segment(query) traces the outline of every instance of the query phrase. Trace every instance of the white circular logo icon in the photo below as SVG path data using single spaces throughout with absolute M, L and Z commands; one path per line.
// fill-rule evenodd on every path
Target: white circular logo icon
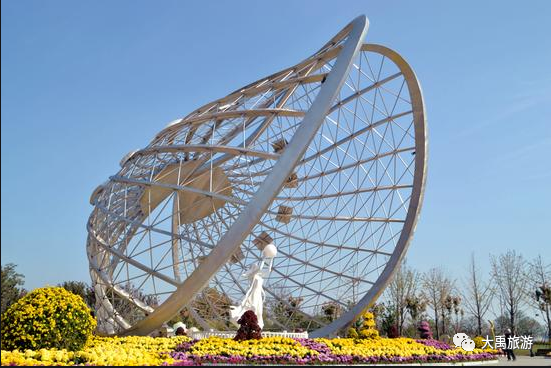
M 475 342 L 472 340 L 468 338 L 464 340 L 463 340 L 461 344 L 461 347 L 466 351 L 473 351 L 475 348 Z
M 467 334 L 463 333 L 456 333 L 453 338 L 453 341 L 456 347 L 461 347 L 462 341 L 466 339 L 469 339 L 469 337 Z

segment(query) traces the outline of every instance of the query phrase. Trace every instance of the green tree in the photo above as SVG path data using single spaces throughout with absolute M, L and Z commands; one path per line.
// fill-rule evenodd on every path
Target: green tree
M 24 283 L 24 276 L 20 274 L 15 271 L 16 265 L 12 263 L 9 263 L 1 267 L 1 312 L 2 314 L 7 310 L 10 305 L 14 303 L 27 293 L 24 288 L 20 288 Z

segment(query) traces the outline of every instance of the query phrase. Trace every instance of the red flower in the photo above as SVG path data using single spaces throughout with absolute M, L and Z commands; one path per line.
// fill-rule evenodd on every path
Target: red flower
M 238 341 L 254 339 L 261 339 L 261 329 L 258 324 L 258 320 L 256 314 L 252 310 L 248 310 L 243 314 L 237 322 L 240 326 L 234 339 L 234 340 Z

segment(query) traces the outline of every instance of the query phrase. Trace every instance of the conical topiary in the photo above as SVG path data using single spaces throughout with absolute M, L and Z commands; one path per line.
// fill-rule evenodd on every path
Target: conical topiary
M 373 313 L 369 312 L 367 312 L 362 316 L 363 320 L 363 323 L 361 328 L 359 332 L 359 337 L 362 338 L 366 338 L 370 339 L 379 337 L 379 334 L 375 327 L 376 327 L 376 322 L 375 322 Z
M 234 339 L 234 340 L 238 341 L 254 339 L 261 339 L 261 329 L 258 323 L 258 319 L 256 315 L 252 310 L 248 310 L 243 314 L 237 322 L 240 326 Z
M 369 312 L 365 312 L 360 319 L 353 324 L 348 331 L 348 337 L 353 338 L 371 339 L 379 337 L 379 334 L 375 327 L 376 325 L 373 313 Z
M 418 330 L 422 339 L 431 339 L 434 337 L 433 336 L 429 323 L 426 321 L 421 321 L 419 325 Z

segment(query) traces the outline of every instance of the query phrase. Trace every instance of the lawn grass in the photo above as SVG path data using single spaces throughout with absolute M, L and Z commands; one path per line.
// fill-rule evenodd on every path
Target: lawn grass
M 551 343 L 535 343 L 532 348 L 533 353 L 536 354 L 537 350 L 540 349 L 551 349 Z M 518 349 L 514 349 L 514 351 L 515 355 L 522 356 L 529 356 L 530 354 L 530 350 Z

